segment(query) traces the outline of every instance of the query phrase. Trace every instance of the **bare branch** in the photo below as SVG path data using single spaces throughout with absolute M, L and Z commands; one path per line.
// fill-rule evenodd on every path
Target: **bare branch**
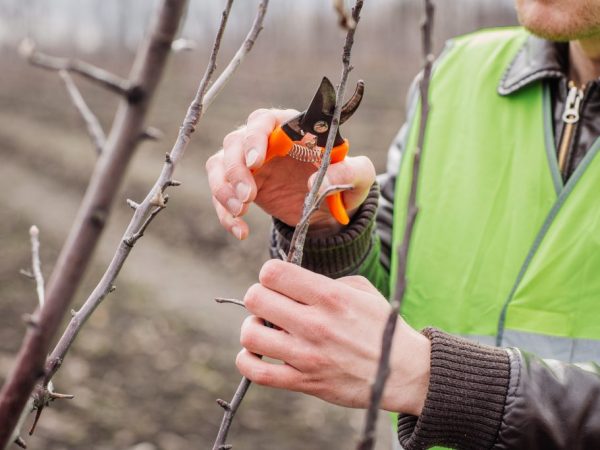
M 41 268 L 39 252 L 40 245 L 39 238 L 39 230 L 36 225 L 31 226 L 29 231 L 31 243 L 32 263 L 32 270 L 34 278 L 36 282 L 36 290 L 38 298 L 39 306 L 42 307 L 44 303 L 45 295 L 44 288 L 45 284 Z
M 90 260 L 111 208 L 114 199 L 145 125 L 145 120 L 151 99 L 162 76 L 170 50 L 170 45 L 179 27 L 180 20 L 187 2 L 183 0 L 162 0 L 158 5 L 148 32 L 137 53 L 128 81 L 124 83 L 118 77 L 87 64 L 61 59 L 45 59 L 31 47 L 25 50 L 31 60 L 54 63 L 53 70 L 63 69 L 77 73 L 112 90 L 126 95 L 119 104 L 105 150 L 95 168 L 76 218 L 46 286 L 46 298 L 44 308 L 35 312 L 40 326 L 28 328 L 14 367 L 0 391 L 0 449 L 5 449 L 12 441 L 11 436 L 34 387 L 44 374 L 44 365 L 52 341 Z
M 195 50 L 197 48 L 197 44 L 195 40 L 184 38 L 178 38 L 172 42 L 171 47 L 174 52 L 182 52 Z
M 33 65 L 49 70 L 60 71 L 62 70 L 79 74 L 85 78 L 111 91 L 129 98 L 135 93 L 134 85 L 128 80 L 122 78 L 103 69 L 88 63 L 77 59 L 57 57 L 45 54 L 37 50 L 35 42 L 29 38 L 22 41 L 19 47 L 19 53 Z
M 230 403 L 222 401 L 218 403 L 225 411 L 217 437 L 213 446 L 213 450 L 220 450 L 232 447 L 225 444 L 226 438 L 234 417 L 251 384 L 251 381 L 243 376 Z
M 133 247 L 138 240 L 143 236 L 146 229 L 159 212 L 165 208 L 165 206 L 157 206 L 148 216 L 142 224 L 137 232 L 128 237 L 124 239 L 124 243 L 129 247 Z
M 208 86 L 216 68 L 216 61 L 226 23 L 233 0 L 229 0 L 217 35 L 208 66 L 200 83 L 196 94 L 188 109 L 177 138 L 170 152 L 166 154 L 165 161 L 158 177 L 154 184 L 142 202 L 138 204 L 129 199 L 128 204 L 135 210 L 134 214 L 110 263 L 98 284 L 84 303 L 80 310 L 74 313 L 67 327 L 56 346 L 47 360 L 45 377 L 41 388 L 48 386 L 52 378 L 60 368 L 67 353 L 82 327 L 108 294 L 114 290 L 114 283 L 122 267 L 136 242 L 143 236 L 144 232 L 156 215 L 165 207 L 168 197 L 164 192 L 168 187 L 181 185 L 179 181 L 173 179 L 173 174 L 177 165 L 181 160 L 188 146 L 191 136 L 203 114 L 206 110 L 205 99 L 208 94 Z
M 91 110 L 83 98 L 72 78 L 66 70 L 60 70 L 59 73 L 64 83 L 72 101 L 82 118 L 86 126 L 89 135 L 99 155 L 101 153 L 106 143 L 106 137 L 101 125 L 97 117 Z
M 141 133 L 140 138 L 141 140 L 145 140 L 158 141 L 164 138 L 164 133 L 159 129 L 155 127 L 148 127 Z
M 397 275 L 397 282 L 392 303 L 392 308 L 384 329 L 382 340 L 380 358 L 375 379 L 372 385 L 370 403 L 366 416 L 366 421 L 361 440 L 357 448 L 359 450 L 369 450 L 373 448 L 375 441 L 375 428 L 380 404 L 386 382 L 389 375 L 389 360 L 400 307 L 406 288 L 406 271 L 409 246 L 418 210 L 416 203 L 416 195 L 420 172 L 420 163 L 429 111 L 429 87 L 433 60 L 431 39 L 433 24 L 434 7 L 430 0 L 424 0 L 425 15 L 421 28 L 424 65 L 423 76 L 420 83 L 421 111 L 417 144 L 413 158 L 412 177 L 408 203 L 407 220 L 402 241 L 399 250 L 399 261 Z
M 347 31 L 356 27 L 356 22 L 353 18 L 352 15 L 348 13 L 345 7 L 344 0 L 333 0 L 333 6 L 338 16 L 338 24 L 343 30 Z
M 32 280 L 35 280 L 35 278 L 32 272 L 28 269 L 20 269 L 19 272 L 23 276 Z
M 340 82 L 337 89 L 336 98 L 336 104 L 331 125 L 326 143 L 325 151 L 322 157 L 322 162 L 317 172 L 315 180 L 310 190 L 305 199 L 301 222 L 307 221 L 307 225 L 302 227 L 296 227 L 292 240 L 294 241 L 294 246 L 290 248 L 287 259 L 288 261 L 301 266 L 303 254 L 303 250 L 311 214 L 312 209 L 330 163 L 330 158 L 340 121 L 341 110 L 343 105 L 343 99 L 349 73 L 353 69 L 350 65 L 350 59 L 352 47 L 354 42 L 355 27 L 347 31 L 345 44 L 343 49 L 342 60 L 343 65 Z M 352 11 L 352 18 L 357 25 L 360 19 L 360 14 L 363 4 L 363 0 L 357 0 Z
M 221 304 L 225 303 L 229 304 L 233 304 L 246 308 L 246 307 L 243 301 L 235 299 L 218 297 L 214 299 L 217 303 L 221 303 Z
M 27 448 L 27 446 L 25 442 L 21 436 L 17 436 L 14 440 L 14 443 L 18 446 L 25 449 Z
M 224 86 L 225 86 L 247 55 L 252 49 L 260 32 L 261 32 L 269 1 L 270 0 L 261 0 L 258 6 L 258 10 L 252 25 L 242 44 L 228 64 L 206 94 L 204 100 L 204 107 L 208 108 Z

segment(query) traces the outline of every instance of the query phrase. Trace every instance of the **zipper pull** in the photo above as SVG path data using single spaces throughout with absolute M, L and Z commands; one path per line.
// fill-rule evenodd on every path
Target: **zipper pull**
M 579 116 L 581 102 L 583 97 L 583 90 L 579 88 L 571 81 L 569 84 L 569 90 L 566 101 L 565 105 L 565 109 L 562 116 L 563 121 L 568 124 L 573 124 L 579 121 L 580 115 Z

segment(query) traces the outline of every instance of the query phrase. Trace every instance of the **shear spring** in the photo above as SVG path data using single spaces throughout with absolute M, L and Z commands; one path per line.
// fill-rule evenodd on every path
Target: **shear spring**
M 322 154 L 320 149 L 317 147 L 312 148 L 298 144 L 294 143 L 291 150 L 289 151 L 288 155 L 293 158 L 299 161 L 307 163 L 320 163 Z

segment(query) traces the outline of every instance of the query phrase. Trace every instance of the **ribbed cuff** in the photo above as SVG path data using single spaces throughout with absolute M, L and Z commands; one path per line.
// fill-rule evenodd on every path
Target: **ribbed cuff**
M 302 266 L 310 270 L 330 277 L 335 278 L 355 273 L 367 256 L 374 242 L 373 232 L 374 228 L 379 195 L 379 188 L 376 182 L 371 188 L 368 196 L 353 217 L 348 225 L 335 235 L 323 237 L 315 237 L 307 236 L 304 248 Z M 280 252 L 288 252 L 294 228 L 274 218 L 270 247 L 271 258 L 280 258 Z
M 504 349 L 476 344 L 461 338 L 449 335 L 433 328 L 425 328 L 422 333 L 431 340 L 431 368 L 429 388 L 421 416 L 400 415 L 398 421 L 398 439 L 405 450 L 425 449 L 438 445 L 461 449 L 490 449 L 496 441 L 503 415 L 510 375 L 510 364 L 508 352 Z

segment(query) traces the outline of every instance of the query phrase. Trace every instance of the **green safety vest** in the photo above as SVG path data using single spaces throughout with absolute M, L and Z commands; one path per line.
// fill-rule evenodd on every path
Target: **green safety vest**
M 596 141 L 567 183 L 563 184 L 557 166 L 549 90 L 540 81 L 507 96 L 498 95 L 497 88 L 504 73 L 527 37 L 527 32 L 517 28 L 478 32 L 455 40 L 436 64 L 430 86 L 430 112 L 425 137 L 417 199 L 419 210 L 408 256 L 407 289 L 401 308 L 403 318 L 416 329 L 431 326 L 487 344 L 518 347 L 544 357 L 576 362 L 600 359 L 600 156 L 600 139 Z M 417 98 L 413 105 L 396 188 L 394 211 L 393 243 L 399 246 L 405 226 L 407 201 L 411 183 L 413 156 L 418 135 L 420 105 Z M 394 250 L 390 279 L 393 292 L 398 259 Z

